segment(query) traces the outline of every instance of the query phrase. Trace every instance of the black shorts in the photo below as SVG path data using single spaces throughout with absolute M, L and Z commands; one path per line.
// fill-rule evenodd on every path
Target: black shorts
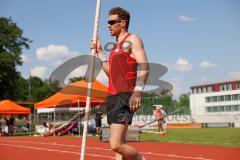
M 101 119 L 95 119 L 96 127 L 101 127 L 102 123 L 101 124 Z
M 129 103 L 129 99 L 130 99 L 132 93 L 126 92 L 123 93 L 119 93 L 115 95 L 109 95 L 107 98 L 106 106 L 107 108 L 107 121 L 110 126 L 112 123 L 117 124 L 126 124 L 131 125 L 132 122 L 133 112 L 130 111 Z

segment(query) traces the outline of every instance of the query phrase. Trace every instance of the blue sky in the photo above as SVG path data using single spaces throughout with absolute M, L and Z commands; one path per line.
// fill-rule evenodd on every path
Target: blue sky
M 234 79 L 240 79 L 240 65 L 239 61 L 240 57 L 240 2 L 237 0 L 201 0 L 197 1 L 191 0 L 124 0 L 102 0 L 99 34 L 101 41 L 104 44 L 115 40 L 111 37 L 107 28 L 108 10 L 113 7 L 120 6 L 130 11 L 131 15 L 131 19 L 129 32 L 138 34 L 142 38 L 149 61 L 150 62 L 164 64 L 170 69 L 161 79 L 169 82 L 173 84 L 174 88 L 173 92 L 176 97 L 181 94 L 188 92 L 191 85 Z M 75 56 L 90 53 L 89 43 L 92 38 L 96 4 L 96 0 L 73 0 L 69 1 L 49 0 L 43 0 L 39 1 L 27 0 L 22 1 L 16 0 L 0 0 L 0 16 L 11 17 L 24 32 L 24 36 L 33 40 L 30 50 L 23 50 L 24 65 L 18 68 L 22 75 L 27 78 L 29 72 L 42 78 L 48 78 L 52 71 L 65 61 Z M 80 75 L 84 70 L 83 66 L 73 72 L 69 77 Z M 102 72 L 99 79 L 106 83 L 106 78 Z

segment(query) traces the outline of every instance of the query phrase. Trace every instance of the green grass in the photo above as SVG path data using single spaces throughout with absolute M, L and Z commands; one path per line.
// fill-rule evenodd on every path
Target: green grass
M 169 129 L 168 128 L 167 133 L 164 137 L 160 137 L 160 135 L 159 134 L 145 133 L 141 133 L 140 137 L 142 141 L 150 141 L 163 142 L 178 143 L 193 144 L 208 145 L 221 146 L 236 147 L 240 147 L 240 128 L 177 128 L 175 129 Z

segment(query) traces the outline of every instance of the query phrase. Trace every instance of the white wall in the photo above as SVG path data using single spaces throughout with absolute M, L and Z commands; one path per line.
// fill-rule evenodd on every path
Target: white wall
M 207 93 L 203 93 L 191 94 L 190 97 L 190 104 L 191 114 L 194 119 L 197 123 L 209 123 L 214 122 L 212 123 L 221 122 L 234 122 L 240 119 L 240 111 L 220 112 L 206 112 L 206 107 L 209 106 L 216 106 L 235 105 L 240 105 L 240 100 L 234 101 L 213 102 L 210 102 L 206 103 L 206 97 L 217 96 L 227 95 L 240 94 L 240 90 L 233 90 L 229 91 L 213 92 Z

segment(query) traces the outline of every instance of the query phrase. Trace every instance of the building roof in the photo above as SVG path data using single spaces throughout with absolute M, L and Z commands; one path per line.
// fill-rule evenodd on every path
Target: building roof
M 196 85 L 194 85 L 190 87 L 191 89 L 194 88 L 206 87 L 215 85 L 228 84 L 236 83 L 240 83 L 240 80 L 229 80 L 227 81 L 223 81 L 212 83 L 208 83 Z

